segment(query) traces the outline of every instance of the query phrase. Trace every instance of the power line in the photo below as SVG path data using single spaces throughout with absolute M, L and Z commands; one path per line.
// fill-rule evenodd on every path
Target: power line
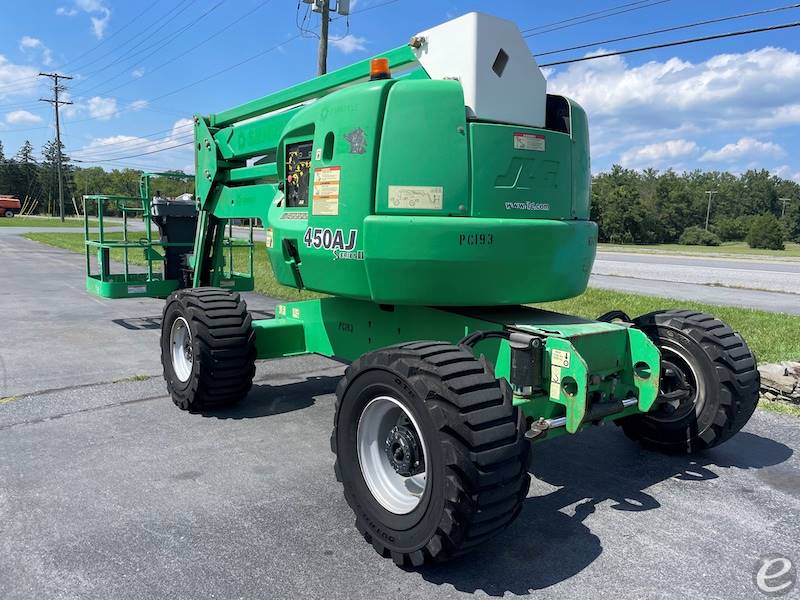
M 112 158 L 105 158 L 101 160 L 84 160 L 74 159 L 75 162 L 88 163 L 100 163 L 109 161 L 126 160 L 126 159 L 149 155 L 162 152 L 173 149 L 189 145 L 193 145 L 194 140 L 164 148 L 147 152 L 127 156 Z
M 110 152 L 114 158 L 114 153 L 123 153 L 134 152 L 143 149 L 161 144 L 172 142 L 178 142 L 191 141 L 195 138 L 193 132 L 185 132 L 181 134 L 176 135 L 174 139 L 154 140 L 137 139 L 135 144 L 129 145 L 119 148 L 124 142 L 117 144 L 110 144 L 91 148 L 73 153 L 73 156 L 84 159 L 107 158 L 105 152 Z
M 247 58 L 190 83 L 171 91 L 151 99 L 150 101 L 155 101 L 178 93 L 197 84 L 202 83 L 252 61 L 278 49 L 279 48 L 301 37 L 302 35 L 298 34 L 280 43 Z
M 152 74 L 165 66 L 174 62 L 185 55 L 195 51 L 200 47 L 209 42 L 213 39 L 226 31 L 268 4 L 272 0 L 265 0 L 254 8 L 241 16 L 221 29 L 217 31 L 210 36 L 206 37 L 199 43 L 187 49 L 183 52 L 147 71 L 143 76 L 135 80 L 132 80 L 102 91 L 100 94 L 106 94 L 136 82 L 147 76 Z
M 784 24 L 712 35 L 671 42 L 607 53 L 560 61 L 538 65 L 541 67 L 549 67 L 580 62 L 614 56 L 635 53 L 650 50 L 670 47 L 700 42 L 726 38 L 791 28 L 800 26 L 800 21 Z
M 136 59 L 116 74 L 101 82 L 87 89 L 83 89 L 81 93 L 88 93 L 126 74 L 131 66 L 143 62 L 166 46 L 174 42 L 176 38 L 183 34 L 209 14 L 223 4 L 225 0 L 219 0 L 216 4 L 189 23 L 185 25 L 172 34 L 170 38 L 164 42 L 152 44 L 133 54 L 119 59 L 113 63 L 110 63 L 106 68 L 127 60 L 134 58 Z M 136 58 L 139 55 L 152 49 L 148 54 L 141 58 Z
M 146 35 L 135 35 L 120 44 L 111 50 L 107 55 L 99 57 L 81 66 L 80 69 L 83 69 L 107 58 L 114 52 L 121 49 L 129 43 L 138 39 L 139 41 L 125 51 L 127 53 L 139 47 L 155 36 L 158 32 L 171 23 L 173 19 L 181 13 L 189 8 L 188 2 L 191 0 L 181 0 L 163 15 L 156 20 L 154 24 L 162 21 L 160 25 Z M 86 77 L 99 73 L 127 57 L 124 56 L 84 75 Z
M 537 53 L 536 57 L 544 56 L 576 50 L 622 41 L 644 37 L 679 30 L 744 18 L 793 9 L 800 8 L 800 4 L 794 4 L 757 11 L 695 22 L 651 31 L 637 34 L 588 43 L 561 49 Z
M 131 25 L 143 15 L 154 7 L 160 0 L 156 0 L 139 13 L 131 20 L 95 45 L 76 57 L 67 61 L 60 66 L 60 69 L 69 64 L 72 64 L 92 52 L 112 39 Z
M 534 32 L 522 37 L 529 37 L 589 22 L 649 7 L 656 4 L 660 4 L 670 0 L 639 0 L 635 2 L 631 2 L 602 10 L 588 13 L 559 21 L 522 30 L 523 33 Z M 554 27 L 554 26 L 563 25 L 560 27 Z

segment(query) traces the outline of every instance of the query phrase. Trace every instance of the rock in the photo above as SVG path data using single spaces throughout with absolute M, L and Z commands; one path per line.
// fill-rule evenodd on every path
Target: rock
M 800 362 L 787 361 L 782 363 L 767 364 L 759 366 L 759 370 L 761 378 L 761 395 L 768 400 L 780 400 L 800 404 Z

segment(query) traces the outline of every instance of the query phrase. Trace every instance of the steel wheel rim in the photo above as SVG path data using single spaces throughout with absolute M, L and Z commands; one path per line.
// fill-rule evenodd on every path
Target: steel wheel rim
M 690 413 L 700 414 L 705 402 L 699 393 L 700 381 L 696 370 L 690 358 L 682 349 L 662 347 L 661 350 L 663 361 L 678 369 L 688 385 L 690 390 L 688 399 L 670 403 L 674 412 L 668 413 L 663 405 L 655 412 L 650 415 L 653 419 L 664 422 L 675 422 L 683 419 Z M 663 380 L 662 376 L 659 388 L 660 395 Z
M 190 378 L 193 366 L 193 357 L 192 338 L 188 323 L 184 317 L 178 317 L 173 323 L 171 328 L 170 337 L 171 358 L 174 373 L 181 382 L 186 382 Z
M 427 488 L 428 456 L 424 438 L 416 421 L 409 411 L 397 400 L 389 396 L 380 396 L 371 400 L 364 408 L 359 419 L 356 438 L 356 444 L 360 469 L 365 482 L 373 497 L 389 512 L 401 515 L 410 513 L 419 505 Z M 397 472 L 390 461 L 386 448 L 387 439 L 400 422 L 408 422 L 413 428 L 419 441 L 425 470 L 406 477 Z

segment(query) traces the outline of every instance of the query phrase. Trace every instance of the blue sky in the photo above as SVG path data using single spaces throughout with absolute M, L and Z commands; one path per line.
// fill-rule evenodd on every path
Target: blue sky
M 47 82 L 34 77 L 41 70 L 62 72 L 76 77 L 68 83 L 71 106 L 63 108 L 64 140 L 70 155 L 107 166 L 192 168 L 190 146 L 123 160 L 106 160 L 174 146 L 190 139 L 189 115 L 218 111 L 314 76 L 316 65 L 316 38 L 298 36 L 296 0 L 30 0 L 23 2 L 5 0 L 0 25 L 0 138 L 7 154 L 13 154 L 26 138 L 38 149 L 53 136 L 52 108 L 37 98 L 48 95 Z M 545 70 L 549 90 L 571 96 L 583 104 L 590 116 L 594 172 L 618 163 L 634 168 L 719 169 L 738 172 L 755 166 L 800 182 L 800 28 L 589 61 Z M 405 43 L 414 33 L 474 9 L 506 18 L 527 29 L 630 3 L 626 0 L 557 2 L 465 0 L 355 0 L 351 18 L 335 20 L 329 68 L 333 69 Z M 780 6 L 789 1 L 703 0 L 648 0 L 635 10 L 527 37 L 533 54 L 691 22 Z M 800 20 L 800 8 L 771 14 L 543 57 L 540 63 L 684 38 Z M 319 17 L 314 14 L 309 26 L 318 27 Z M 234 65 L 262 53 L 245 64 Z

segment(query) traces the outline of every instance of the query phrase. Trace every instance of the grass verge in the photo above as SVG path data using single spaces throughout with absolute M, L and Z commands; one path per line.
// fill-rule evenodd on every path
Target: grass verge
M 691 246 L 676 244 L 642 245 L 614 244 L 602 243 L 598 245 L 598 250 L 612 252 L 624 252 L 654 254 L 682 254 L 712 256 L 724 256 L 790 258 L 800 258 L 800 243 L 785 242 L 785 250 L 752 249 L 744 242 L 726 242 L 718 246 Z
M 63 224 L 59 218 L 41 217 L 26 216 L 24 217 L 16 216 L 12 218 L 0 217 L 0 227 L 29 227 L 33 228 L 40 227 L 83 227 L 84 222 L 82 218 L 66 218 Z M 90 220 L 90 224 L 96 223 L 96 220 Z
M 759 403 L 759 408 L 769 411 L 798 418 L 800 418 L 800 406 L 791 404 L 784 402 L 764 400 L 762 399 Z
M 633 316 L 664 308 L 686 308 L 710 313 L 720 318 L 742 334 L 760 362 L 769 362 L 800 359 L 800 316 L 715 305 L 590 288 L 583 295 L 570 299 L 536 305 L 542 308 L 592 319 L 612 309 L 620 309 Z M 263 248 L 256 246 L 254 267 L 256 292 L 272 297 L 287 300 L 296 300 L 320 297 L 322 295 L 281 286 L 275 279 Z M 79 233 L 27 233 L 25 237 L 45 244 L 78 252 L 83 252 L 83 236 Z M 131 250 L 130 263 L 140 265 L 145 264 L 142 252 Z M 242 248 L 236 258 L 238 264 L 242 263 L 246 256 Z M 112 254 L 112 260 L 121 260 L 121 251 Z

